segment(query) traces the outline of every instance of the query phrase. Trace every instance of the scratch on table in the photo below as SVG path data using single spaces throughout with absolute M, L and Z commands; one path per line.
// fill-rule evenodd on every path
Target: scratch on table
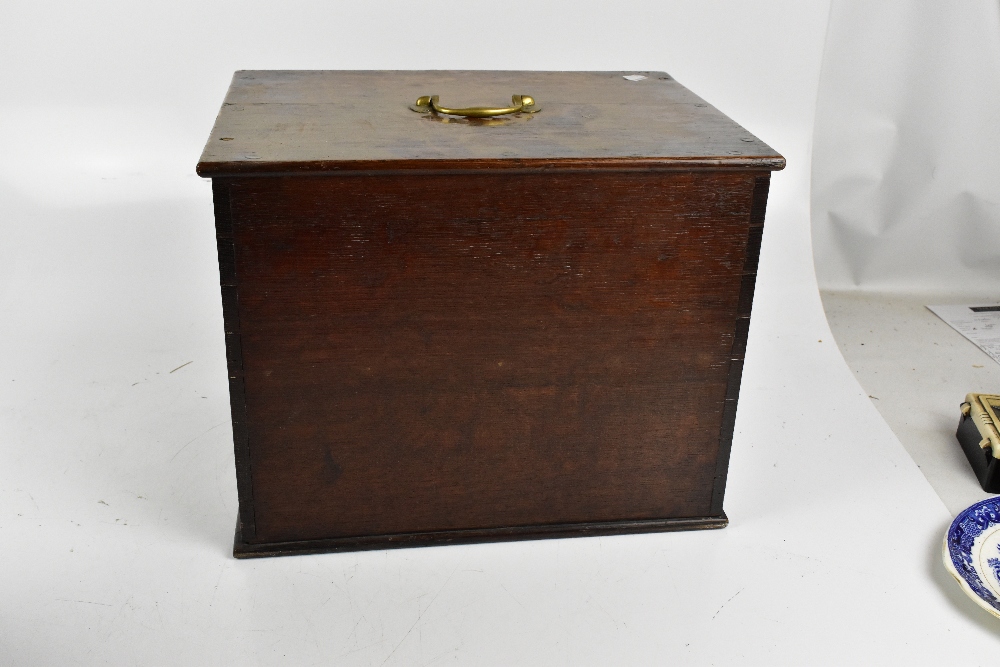
M 501 588 L 520 606 L 524 608 L 523 604 L 512 594 L 506 588 L 501 582 L 500 584 Z
M 617 630 L 618 622 L 598 601 L 591 596 L 587 601 L 589 604 L 591 601 L 611 620 Z
M 36 509 L 40 511 L 40 509 L 37 503 L 31 493 L 22 489 L 16 489 L 26 494 L 34 505 Z
M 174 372 L 183 368 L 192 363 L 193 363 L 193 360 L 192 360 L 181 365 L 170 371 L 169 372 L 168 374 L 172 374 Z
M 60 599 L 55 600 L 58 601 L 69 602 L 90 604 L 109 607 L 113 607 L 114 605 L 104 603 L 100 603 L 91 601 L 78 600 Z
M 228 568 L 228 565 L 224 565 L 220 572 L 219 576 L 215 585 L 209 607 L 213 606 L 216 596 L 218 588 L 221 582 L 221 580 L 225 572 Z
M 170 461 L 174 460 L 186 447 L 206 434 L 211 431 L 229 422 L 228 419 L 211 427 L 194 438 L 186 443 L 171 457 Z
M 741 593 L 745 589 L 741 589 L 735 594 L 720 606 L 716 613 L 713 615 L 712 620 L 718 615 L 725 606 Z
M 392 656 L 399 647 L 410 634 L 420 621 L 423 616 L 426 612 L 433 604 L 442 591 L 446 588 L 451 579 L 458 570 L 457 566 L 448 578 L 435 594 L 434 596 L 425 608 L 419 613 L 417 618 L 386 658 L 381 664 L 384 665 Z
M 355 644 L 355 648 L 357 645 L 357 630 L 359 626 L 362 621 L 369 622 L 363 613 L 359 619 L 356 622 L 353 627 L 352 631 L 345 641 L 345 644 L 350 642 L 353 637 Z

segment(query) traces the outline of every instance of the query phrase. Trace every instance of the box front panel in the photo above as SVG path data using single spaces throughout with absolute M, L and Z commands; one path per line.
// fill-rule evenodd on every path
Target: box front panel
M 710 511 L 748 234 L 754 175 L 717 173 L 577 172 L 247 178 L 232 182 L 231 200 L 256 542 L 567 523 L 708 516 Z

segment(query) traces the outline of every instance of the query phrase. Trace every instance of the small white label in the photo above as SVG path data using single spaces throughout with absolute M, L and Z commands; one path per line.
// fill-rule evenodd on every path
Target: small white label
M 648 77 L 638 74 L 633 74 L 631 75 L 624 75 L 623 78 L 632 82 L 644 80 Z

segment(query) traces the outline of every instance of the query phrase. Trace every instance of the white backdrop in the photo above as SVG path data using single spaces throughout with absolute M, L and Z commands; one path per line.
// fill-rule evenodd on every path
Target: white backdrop
M 835 0 L 832 7 L 820 82 L 814 144 L 812 222 L 817 275 L 822 288 L 893 291 L 986 293 L 1000 289 L 1000 46 L 1000 5 L 994 0 L 964 0 L 960 2 Z
M 809 241 L 809 154 L 828 5 L 797 1 L 558 3 L 433 2 L 200 2 L 9 3 L 0 31 L 0 296 L 0 664 L 520 664 L 859 664 L 976 662 L 998 635 L 992 621 L 961 594 L 939 564 L 939 541 L 950 516 L 855 382 L 831 341 L 818 296 Z M 727 530 L 235 561 L 230 554 L 236 503 L 210 190 L 192 171 L 233 70 L 245 68 L 664 69 L 786 155 L 790 166 L 773 180 L 726 503 L 732 523 Z

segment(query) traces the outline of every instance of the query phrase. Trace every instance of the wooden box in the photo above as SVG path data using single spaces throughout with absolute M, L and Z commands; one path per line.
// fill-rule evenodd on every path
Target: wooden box
M 771 170 L 783 168 L 783 157 L 663 73 L 597 72 L 237 71 L 197 169 L 213 182 L 240 511 L 234 551 L 240 557 L 482 541 L 723 527 L 723 498 Z M 485 119 L 447 114 L 440 105 L 500 104 L 524 94 L 517 112 Z M 418 97 L 438 95 L 434 109 L 411 110 Z

